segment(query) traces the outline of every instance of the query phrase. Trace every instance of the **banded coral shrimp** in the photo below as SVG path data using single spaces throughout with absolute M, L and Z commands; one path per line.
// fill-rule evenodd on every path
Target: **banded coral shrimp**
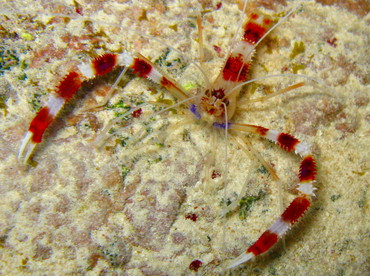
M 194 213 L 199 217 L 198 221 L 194 225 L 201 225 L 202 215 L 204 218 L 210 217 L 203 214 L 213 214 L 218 212 L 215 211 L 219 209 L 217 206 L 221 198 L 221 196 L 212 195 L 213 206 L 212 203 L 210 204 L 210 200 L 202 199 L 203 196 L 205 198 L 208 197 L 195 189 L 185 188 L 190 191 L 186 191 L 188 203 L 180 204 L 184 200 L 184 191 L 169 192 L 167 188 L 169 184 L 157 183 L 163 179 L 164 175 L 169 178 L 163 182 L 170 182 L 171 175 L 176 175 L 178 178 L 184 177 L 182 173 L 178 174 L 166 172 L 164 168 L 159 168 L 159 165 L 163 161 L 156 163 L 159 158 L 152 157 L 150 166 L 147 165 L 145 166 L 146 170 L 150 170 L 150 173 L 144 172 L 141 168 L 140 173 L 134 173 L 132 169 L 131 172 L 127 174 L 125 181 L 127 181 L 125 190 L 123 191 L 124 196 L 128 196 L 128 199 L 126 198 L 124 204 L 123 204 L 122 199 L 119 199 L 122 194 L 116 191 L 119 190 L 117 187 L 112 187 L 113 184 L 108 185 L 107 181 L 101 178 L 106 178 L 107 175 L 110 175 L 106 173 L 104 171 L 108 170 L 113 170 L 113 173 L 115 169 L 112 169 L 110 166 L 108 169 L 107 166 L 104 168 L 103 162 L 109 164 L 114 157 L 99 157 L 105 159 L 100 161 L 95 160 L 95 153 L 90 152 L 90 147 L 88 151 L 87 149 L 83 152 L 86 156 L 79 157 L 77 155 L 71 160 L 71 157 L 60 156 L 57 161 L 51 163 L 54 163 L 53 169 L 50 169 L 47 172 L 48 175 L 54 175 L 55 174 L 54 170 L 60 170 L 60 169 L 70 171 L 71 165 L 67 164 L 71 162 L 76 165 L 74 166 L 77 171 L 84 171 L 84 168 L 81 168 L 80 166 L 88 166 L 86 162 L 89 163 L 86 159 L 86 156 L 91 157 L 95 164 L 83 173 L 83 176 L 77 174 L 76 176 L 74 176 L 69 181 L 73 183 L 70 185 L 84 188 L 80 190 L 85 189 L 82 193 L 87 193 L 90 203 L 98 201 L 96 197 L 99 197 L 100 202 L 104 205 L 92 210 L 89 203 L 89 206 L 77 206 L 81 208 L 79 210 L 82 214 L 86 214 L 86 211 L 87 208 L 91 209 L 88 212 L 95 210 L 94 216 L 91 216 L 96 218 L 96 225 L 89 225 L 87 232 L 92 233 L 90 237 L 87 237 L 87 242 L 83 240 L 83 235 L 86 231 L 76 231 L 75 235 L 79 237 L 75 240 L 76 244 L 83 244 L 85 243 L 89 244 L 89 241 L 94 241 L 92 242 L 93 245 L 98 245 L 96 249 L 96 255 L 91 254 L 91 260 L 97 260 L 97 268 L 101 268 L 106 263 L 105 257 L 108 259 L 110 257 L 114 259 L 114 254 L 108 254 L 115 250 L 119 250 L 119 253 L 127 258 L 132 252 L 123 246 L 122 243 L 118 242 L 118 245 L 112 242 L 113 238 L 106 234 L 114 232 L 117 233 L 119 228 L 121 231 L 120 226 L 125 229 L 122 232 L 127 232 L 123 236 L 129 236 L 131 233 L 133 238 L 129 238 L 130 243 L 135 247 L 134 254 L 133 264 L 131 264 L 131 269 L 135 269 L 135 264 L 141 264 L 137 266 L 140 267 L 139 269 L 143 271 L 147 271 L 151 269 L 152 273 L 156 273 L 152 271 L 156 271 L 155 269 L 158 269 L 158 271 L 161 271 L 155 264 L 150 264 L 146 266 L 142 263 L 143 259 L 148 258 L 143 256 L 148 256 L 148 254 L 152 256 L 150 258 L 155 258 L 156 256 L 162 260 L 160 261 L 163 267 L 166 267 L 165 263 L 171 258 L 169 257 L 171 254 L 166 253 L 169 249 L 164 250 L 163 247 L 158 248 L 158 242 L 168 241 L 162 237 L 161 234 L 166 233 L 166 230 L 161 229 L 157 224 L 158 221 L 163 222 L 167 218 L 159 214 L 165 210 L 158 210 L 154 208 L 159 208 L 160 205 L 158 202 L 157 196 L 152 194 L 153 191 L 151 189 L 154 189 L 153 186 L 159 188 L 157 190 L 161 188 L 160 184 L 164 185 L 162 188 L 166 192 L 169 193 L 168 197 L 165 196 L 159 200 L 165 203 L 168 199 L 172 198 L 173 205 L 180 205 L 181 208 L 185 208 L 184 206 L 188 206 L 188 208 L 182 209 L 181 213 L 185 216 L 191 210 L 191 213 Z M 201 235 L 193 231 L 200 231 L 200 233 L 205 233 L 205 232 L 201 232 L 202 229 L 190 230 L 189 229 L 183 229 L 183 227 L 179 221 L 174 222 L 175 228 L 172 228 L 167 237 L 170 236 L 172 240 L 171 245 L 172 249 L 178 252 L 175 254 L 177 257 L 177 260 L 182 260 L 183 257 L 181 254 L 181 242 L 188 244 L 196 243 L 198 238 L 200 246 L 209 246 L 202 239 Z M 191 163 L 198 164 L 198 167 L 201 166 L 202 163 L 192 162 L 190 158 L 194 156 L 188 156 L 186 158 L 182 158 L 186 160 L 177 160 L 172 156 L 169 160 L 176 160 L 176 162 L 184 162 L 179 167 L 172 167 L 172 170 L 176 170 L 176 168 L 180 168 L 178 170 L 183 170 L 185 166 L 187 170 L 186 174 L 191 174 L 191 171 L 198 171 L 197 173 L 193 174 L 192 177 L 186 176 L 185 179 L 178 180 L 179 183 L 186 183 L 188 181 L 190 182 L 199 180 L 199 168 L 192 168 Z M 157 216 L 148 217 L 144 212 L 144 218 L 146 216 L 145 222 L 155 229 L 155 234 L 158 234 L 159 238 L 153 235 L 153 233 L 144 228 L 136 216 L 140 214 L 139 207 L 142 210 L 151 212 L 150 211 L 157 211 L 158 214 Z M 61 211 L 58 211 L 58 214 L 53 217 L 52 214 L 42 214 L 45 215 L 45 219 L 48 219 L 47 222 L 53 222 L 57 229 L 65 227 L 64 224 L 68 222 L 63 221 L 64 218 L 63 215 L 60 215 Z M 39 250 L 36 252 L 44 254 L 42 258 L 49 260 L 51 257 L 47 258 L 48 247 L 46 241 L 41 238 L 34 239 L 36 241 L 35 249 Z M 201 130 L 194 128 L 185 135 L 185 139 L 189 141 L 189 143 L 198 145 L 199 148 L 202 149 L 202 140 L 193 134 Z M 60 136 L 61 138 L 58 139 L 63 139 L 63 146 L 66 151 L 66 155 L 71 155 L 71 148 L 68 149 L 68 143 L 77 138 L 77 134 L 70 135 L 70 133 L 64 133 L 64 137 Z M 40 151 L 38 150 L 39 153 L 42 156 L 51 150 L 50 147 L 53 148 L 53 145 L 61 146 L 62 144 L 54 140 L 44 146 L 49 148 L 45 148 Z M 110 213 L 108 214 L 100 214 L 100 219 L 98 214 L 105 212 L 101 210 L 105 208 L 107 209 L 111 209 L 110 212 L 117 212 L 116 210 L 121 210 L 125 208 L 123 214 L 115 214 L 113 215 Z M 209 239 L 207 238 L 207 243 L 210 238 L 214 244 L 221 238 L 214 234 L 209 235 Z M 46 187 L 49 191 L 54 185 L 60 186 L 60 179 L 54 179 L 57 183 L 53 183 L 52 179 L 50 183 L 46 183 L 52 187 Z M 87 177 L 86 182 L 76 184 L 76 178 L 80 178 Z M 292 166 L 288 166 L 288 174 L 294 175 L 297 170 L 292 169 Z M 176 146 L 170 143 L 171 146 L 170 148 L 165 147 L 162 149 L 162 154 L 168 150 L 169 151 Z M 233 176 L 235 183 L 238 182 L 240 176 L 237 175 L 237 172 L 233 172 Z M 202 258 L 195 256 L 199 254 L 192 254 L 196 258 L 202 259 L 205 263 L 204 269 L 207 269 L 206 258 Z M 91 178 L 99 179 L 103 184 L 94 184 L 95 182 L 91 180 Z M 100 222 L 109 219 L 111 221 L 103 226 L 99 225 Z M 41 160 L 39 161 L 37 167 L 35 168 L 36 172 L 32 172 L 36 174 L 38 173 L 37 170 L 40 170 Z M 200 252 L 210 252 L 208 248 L 203 249 L 201 247 L 195 250 L 200 250 Z M 132 209 L 139 212 L 137 214 L 133 214 L 134 212 L 130 211 L 129 207 L 126 208 L 123 205 L 130 206 Z M 144 194 L 147 198 L 151 198 L 151 201 L 144 200 L 144 209 L 142 205 Z M 243 157 L 233 157 L 234 160 L 243 160 L 244 163 L 245 155 Z M 98 187 L 112 187 L 111 190 L 96 189 Z M 135 164 L 143 164 L 149 161 L 146 160 L 138 161 Z M 87 187 L 87 181 L 89 186 L 99 185 L 95 187 L 95 190 L 91 191 L 90 187 Z M 33 196 L 38 190 L 37 187 L 31 189 Z M 206 155 L 202 152 L 198 157 L 194 159 L 203 158 Z M 256 232 L 263 231 L 264 227 L 262 225 L 261 228 L 258 226 Z M 173 214 L 167 211 L 165 212 L 166 216 L 173 217 Z M 128 227 L 123 227 L 119 221 L 121 219 L 124 221 L 126 221 L 124 225 Z M 135 195 L 133 196 L 128 193 L 131 192 L 128 188 L 132 188 Z M 281 155 L 277 154 L 272 159 L 275 160 L 275 157 L 278 159 L 281 159 Z M 76 250 L 74 247 L 63 249 L 68 252 L 67 249 L 73 252 L 73 249 Z M 77 221 L 84 221 L 77 213 Z M 155 178 L 149 174 L 154 174 L 157 171 L 155 179 L 158 181 L 158 182 L 152 180 Z M 194 149 L 188 151 L 191 154 L 188 155 L 195 155 Z M 61 240 L 63 237 L 61 237 L 62 233 L 58 232 L 58 239 Z M 84 149 L 80 142 L 76 147 L 80 147 L 82 151 Z M 235 164 L 233 165 L 230 161 L 229 168 L 235 168 Z M 176 135 L 176 131 L 171 132 L 172 137 Z M 190 237 L 187 234 L 191 231 L 191 242 L 189 242 Z M 109 229 L 109 232 L 107 228 L 113 228 L 116 227 L 116 231 L 110 231 L 114 229 Z M 139 235 L 140 233 L 137 232 L 143 231 L 144 237 Z M 240 240 L 245 238 L 244 234 L 240 236 Z M 115 156 L 121 156 L 117 152 L 114 152 Z M 139 180 L 134 177 L 138 178 L 138 174 L 140 178 L 140 184 L 137 183 Z M 71 191 L 62 194 L 71 195 Z M 161 252 L 157 256 L 155 252 L 156 250 Z M 214 264 L 210 261 L 208 266 L 212 266 Z M 96 191 L 99 190 L 99 196 L 96 196 Z M 114 237 L 114 239 L 122 239 L 122 237 Z M 95 169 L 99 168 L 99 172 L 93 171 Z M 145 187 L 152 186 L 151 189 L 149 188 L 145 190 Z M 192 191 L 194 193 L 189 195 L 188 192 Z M 77 255 L 80 256 L 81 252 L 77 252 Z M 51 78 L 52 81 L 58 81 L 53 79 L 56 77 Z M 249 123 L 251 118 L 245 121 Z M 176 117 L 174 113 L 170 116 Z M 199 207 L 193 211 L 192 208 Z M 205 210 L 200 211 L 201 208 L 205 208 Z M 129 89 L 125 86 L 125 91 Z M 113 225 L 107 226 L 108 224 L 112 223 Z M 260 234 L 256 233 L 256 238 Z M 283 159 L 289 158 L 288 155 Z M 188 252 L 184 255 L 189 256 Z M 153 127 L 155 123 L 150 124 Z M 217 192 L 217 183 L 215 183 Z M 271 217 L 268 223 L 271 223 Z M 239 250 L 243 250 L 240 247 L 238 247 Z M 150 43 L 151 47 L 155 47 Z M 147 240 L 145 236 L 149 236 Z M 52 72 L 55 72 L 55 69 L 52 70 Z M 219 160 L 220 157 L 215 157 Z M 130 223 L 135 224 L 130 226 Z M 38 256 L 35 259 L 41 258 Z M 127 149 L 125 151 L 127 156 Z M 243 180 L 239 182 L 246 182 Z M 53 206 L 52 202 L 49 203 Z M 152 238 L 155 242 L 151 241 Z M 140 83 L 144 81 L 140 80 Z M 25 126 L 27 122 L 24 122 Z M 276 152 L 280 152 L 277 149 Z M 103 176 L 100 173 L 103 172 Z M 86 192 L 86 189 L 90 190 Z M 237 188 L 236 191 L 240 191 Z M 252 192 L 251 194 L 257 194 Z M 176 198 L 182 198 L 181 200 Z M 115 207 L 113 209 L 111 205 Z M 182 219 L 187 222 L 186 219 Z M 153 224 L 151 221 L 155 221 Z M 142 248 L 140 250 L 136 248 Z M 58 249 L 52 249 L 58 251 Z M 223 47 L 221 49 L 226 49 Z M 44 100 L 45 103 L 47 99 Z M 158 147 L 163 147 L 160 145 Z M 260 178 L 260 176 L 255 178 Z M 218 178 L 218 180 L 223 178 Z M 110 198 L 115 198 L 112 200 Z M 76 208 L 76 206 L 71 208 Z M 208 206 L 208 211 L 206 206 Z M 200 254 L 207 255 L 203 253 Z M 114 99 L 111 101 L 114 102 Z M 258 122 L 258 119 L 255 120 Z M 157 149 L 154 149 L 155 152 Z M 269 153 L 266 153 L 267 156 Z M 216 197 L 218 200 L 215 200 Z M 200 229 L 202 226 L 199 226 Z M 107 227 L 105 230 L 104 227 Z M 133 231 L 132 228 L 135 228 Z M 187 260 L 187 257 L 184 258 Z

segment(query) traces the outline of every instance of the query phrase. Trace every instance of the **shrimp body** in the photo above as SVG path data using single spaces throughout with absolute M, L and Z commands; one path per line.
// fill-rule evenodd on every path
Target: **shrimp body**
M 252 62 L 252 58 L 255 50 L 255 46 L 273 25 L 273 21 L 270 16 L 259 13 L 251 13 L 248 20 L 243 25 L 243 32 L 242 39 L 237 43 L 227 59 L 222 69 L 214 82 L 209 89 L 205 89 L 205 94 L 201 99 L 201 105 L 202 113 L 211 115 L 215 118 L 214 120 L 219 122 L 225 119 L 225 114 L 227 114 L 227 120 L 230 120 L 233 116 L 235 112 L 237 104 L 236 98 L 241 88 L 241 86 L 235 89 L 235 87 L 239 84 L 249 80 Z M 224 111 L 226 106 L 227 112 Z

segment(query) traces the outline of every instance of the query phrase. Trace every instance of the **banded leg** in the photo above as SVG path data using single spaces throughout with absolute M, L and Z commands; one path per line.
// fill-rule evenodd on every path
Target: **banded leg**
M 132 69 L 134 73 L 141 77 L 149 79 L 156 83 L 161 85 L 169 91 L 174 96 L 179 99 L 186 99 L 187 97 L 183 88 L 176 83 L 176 81 L 168 77 L 157 69 L 152 63 L 140 54 L 135 57 L 133 57 L 126 52 L 119 54 L 105 54 L 94 59 L 89 63 L 85 63 L 78 66 L 78 70 L 68 73 L 56 88 L 55 93 L 51 96 L 46 104 L 37 114 L 30 124 L 29 129 L 22 142 L 18 156 L 19 161 L 26 163 L 33 152 L 37 144 L 41 142 L 44 133 L 48 127 L 54 120 L 58 113 L 67 102 L 69 102 L 80 88 L 83 82 L 98 76 L 104 75 L 112 71 L 117 65 L 124 66 Z
M 316 188 L 312 185 L 315 181 L 317 172 L 316 164 L 309 147 L 307 144 L 303 143 L 296 138 L 289 134 L 279 132 L 275 130 L 271 130 L 259 126 L 243 124 L 237 124 L 229 123 L 228 125 L 215 123 L 214 126 L 220 128 L 226 128 L 239 131 L 257 134 L 270 140 L 278 144 L 283 149 L 288 152 L 293 151 L 302 157 L 299 172 L 299 181 L 297 189 L 299 194 L 290 204 L 276 221 L 261 235 L 257 241 L 231 263 L 227 268 L 232 268 L 249 260 L 269 250 L 287 231 L 291 227 L 299 220 L 310 206 L 312 197 Z

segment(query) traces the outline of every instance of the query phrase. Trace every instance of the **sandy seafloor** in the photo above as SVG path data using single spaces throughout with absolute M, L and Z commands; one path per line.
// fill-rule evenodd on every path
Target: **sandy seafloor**
M 304 1 L 302 7 L 272 33 L 259 47 L 254 65 L 254 77 L 291 72 L 296 68 L 298 73 L 322 79 L 331 89 L 309 83 L 305 87 L 262 103 L 239 106 L 232 121 L 254 124 L 290 133 L 311 144 L 317 160 L 318 169 L 316 197 L 310 210 L 302 221 L 287 235 L 284 247 L 281 242 L 266 254 L 233 270 L 225 270 L 227 264 L 255 241 L 259 236 L 280 215 L 278 188 L 258 162 L 239 148 L 230 134 L 228 145 L 227 166 L 228 172 L 225 178 L 225 141 L 221 133 L 198 122 L 182 107 L 149 120 L 138 122 L 106 141 L 102 149 L 96 149 L 91 142 L 118 109 L 105 107 L 84 111 L 102 96 L 117 76 L 117 71 L 84 86 L 83 92 L 62 113 L 46 134 L 44 142 L 37 147 L 29 166 L 17 162 L 18 149 L 37 108 L 48 99 L 48 95 L 68 71 L 91 56 L 109 51 L 136 51 L 160 62 L 181 83 L 191 88 L 204 83 L 202 75 L 182 57 L 171 52 L 166 58 L 164 42 L 186 53 L 188 60 L 197 60 L 198 49 L 195 17 L 204 10 L 205 65 L 208 76 L 212 81 L 221 66 L 242 14 L 235 1 L 223 1 L 220 10 L 215 8 L 220 1 L 78 1 L 83 16 L 76 13 L 73 1 L 7 1 L 1 0 L 6 16 L 0 16 L 2 69 L 7 68 L 0 76 L 1 95 L 0 127 L 0 275 L 369 275 L 369 267 L 369 131 L 370 116 L 368 79 L 368 21 L 366 1 L 348 2 L 325 6 L 313 1 Z M 284 184 L 282 200 L 285 207 L 294 197 L 294 185 L 298 180 L 299 158 L 258 137 L 247 136 L 254 147 L 277 172 Z M 121 84 L 108 106 L 123 102 L 152 102 L 173 103 L 174 99 L 158 86 L 142 79 L 129 76 Z M 234 200 L 243 190 L 245 196 L 264 193 L 263 197 L 254 203 L 244 220 L 239 219 L 237 209 L 227 218 L 220 218 L 222 198 Z M 270 92 L 302 80 L 293 78 L 275 78 L 259 82 L 254 97 Z M 260 1 L 254 4 L 272 14 L 288 12 L 298 1 L 272 5 L 272 1 Z M 303 42 L 305 50 L 292 58 L 294 42 Z M 188 267 L 196 258 L 204 264 L 196 272 Z M 144 118 L 153 112 L 147 107 L 140 118 Z

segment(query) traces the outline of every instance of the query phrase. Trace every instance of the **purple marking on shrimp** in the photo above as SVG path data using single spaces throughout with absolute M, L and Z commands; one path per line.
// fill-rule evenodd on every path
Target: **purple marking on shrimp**
M 198 112 L 197 107 L 195 104 L 191 104 L 190 109 L 190 111 L 194 114 L 197 119 L 200 119 L 201 117 L 200 113 Z
M 213 126 L 217 128 L 225 129 L 229 129 L 231 127 L 232 123 L 228 122 L 227 125 L 227 127 L 225 123 L 219 123 L 215 122 L 214 124 L 213 122 Z

